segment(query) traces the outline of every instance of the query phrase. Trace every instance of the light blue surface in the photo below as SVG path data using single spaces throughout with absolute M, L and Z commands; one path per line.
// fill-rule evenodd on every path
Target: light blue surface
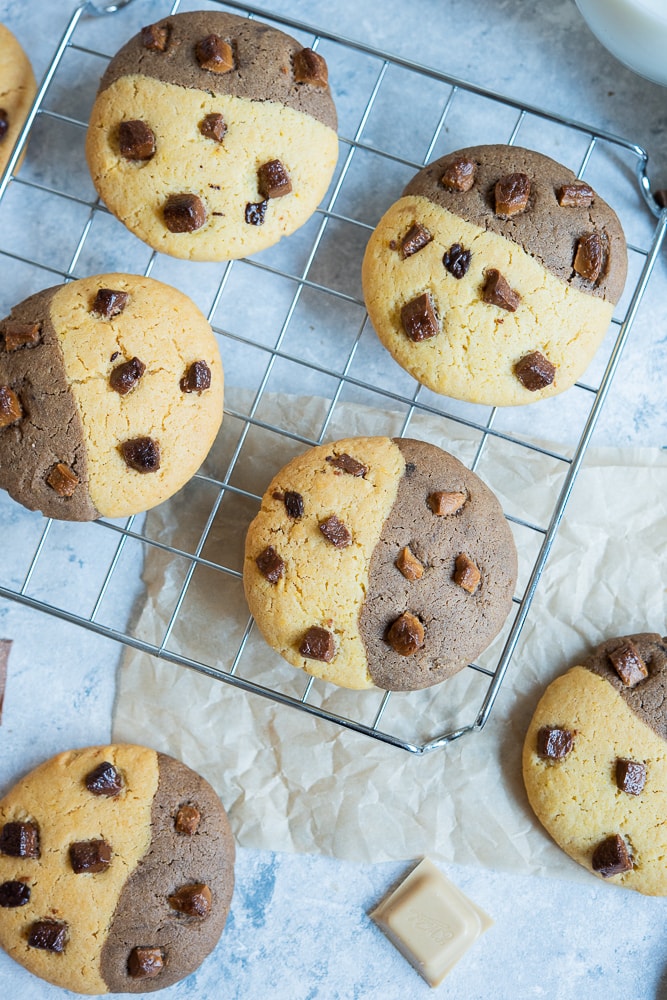
M 495 923 L 434 995 L 368 919 L 367 913 L 409 866 L 403 864 L 355 865 L 324 858 L 239 850 L 233 909 L 219 947 L 194 976 L 161 994 L 166 998 L 269 1000 L 400 1000 L 435 996 L 490 1000 L 572 1000 L 637 1000 L 667 996 L 667 914 L 664 901 L 642 897 L 596 882 L 566 883 L 448 865 L 450 878 L 493 917 Z M 388 0 L 354 3 L 350 0 L 277 0 L 256 6 L 304 20 L 633 139 L 649 148 L 655 187 L 667 187 L 667 92 L 624 69 L 593 39 L 570 0 L 539 4 L 523 0 L 423 0 L 419 4 Z M 0 734 L 0 791 L 44 758 L 68 747 L 107 741 L 120 648 L 108 640 L 10 603 L 0 602 L 0 636 L 14 639 Z M 663 255 L 648 291 L 595 437 L 597 443 L 665 445 L 664 373 L 667 361 L 667 272 Z M 48 0 L 0 0 L 0 19 L 20 36 L 40 77 L 75 4 Z M 40 521 L 7 501 L 1 507 L 2 549 L 32 551 Z M 26 1000 L 55 1000 L 65 992 L 39 982 L 0 953 L 0 984 L 9 995 Z M 365 81 L 353 70 L 336 84 L 342 116 Z M 68 557 L 66 532 L 53 543 L 59 558 L 53 580 L 43 580 L 44 590 L 64 584 Z M 1 275 L 0 292 L 5 307 L 17 299 L 19 271 Z M 151 0 L 136 0 L 138 23 L 148 23 L 165 6 Z M 105 32 L 109 53 L 125 38 L 112 17 Z M 74 72 L 70 98 L 74 105 L 87 99 L 77 91 Z M 629 220 L 641 230 L 647 219 Z

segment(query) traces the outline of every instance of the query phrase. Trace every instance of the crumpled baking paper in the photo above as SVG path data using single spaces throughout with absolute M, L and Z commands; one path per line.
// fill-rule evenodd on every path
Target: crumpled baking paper
M 657 449 L 589 449 L 505 679 L 486 727 L 421 757 L 129 647 L 120 665 L 113 728 L 113 740 L 144 743 L 182 759 L 211 781 L 226 806 L 238 844 L 251 848 L 316 853 L 362 862 L 412 859 L 425 853 L 440 861 L 569 878 L 591 878 L 553 844 L 530 811 L 520 775 L 523 735 L 544 685 L 607 637 L 638 631 L 664 631 L 666 598 L 660 546 L 667 535 L 667 454 Z M 250 620 L 240 579 L 245 530 L 272 475 L 305 444 L 298 437 L 317 439 L 329 404 L 318 398 L 265 397 L 260 423 L 241 438 L 242 421 L 232 414 L 247 412 L 248 399 L 240 390 L 226 398 L 230 410 L 204 471 L 222 477 L 236 448 L 242 446 L 230 486 L 213 519 L 199 563 L 179 604 L 190 561 L 149 546 L 144 565 L 145 596 L 133 632 L 159 645 L 170 622 L 166 650 L 228 671 Z M 528 451 L 500 439 L 486 443 L 477 470 L 498 495 L 507 513 L 546 527 L 566 468 L 547 453 Z M 474 721 L 489 678 L 469 668 L 429 691 L 394 694 L 379 725 L 417 743 Z M 188 553 L 209 516 L 214 489 L 204 479 L 147 515 L 146 535 Z M 271 651 L 255 628 L 246 638 L 237 674 L 276 691 L 299 698 L 308 678 Z M 359 434 L 398 433 L 404 416 L 339 402 L 327 427 L 324 440 Z M 441 418 L 419 413 L 410 422 L 409 435 L 438 443 L 468 464 L 476 453 L 479 435 Z M 378 692 L 348 692 L 318 681 L 308 697 L 311 703 L 371 726 L 379 705 Z M 520 556 L 520 587 L 525 587 L 540 536 L 514 524 Z M 503 634 L 480 661 L 494 667 L 504 640 Z M 263 424 L 275 424 L 296 436 L 281 436 Z M 225 564 L 227 574 L 209 567 L 207 561 Z

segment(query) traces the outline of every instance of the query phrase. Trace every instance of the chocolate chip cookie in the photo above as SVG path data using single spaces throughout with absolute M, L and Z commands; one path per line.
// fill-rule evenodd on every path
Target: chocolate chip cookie
M 516 577 L 516 552 L 512 534 L 496 497 L 474 473 L 436 446 L 418 440 L 359 437 L 318 446 L 289 462 L 272 480 L 247 534 L 243 581 L 248 603 L 263 636 L 290 664 L 343 687 L 407 690 L 429 687 L 456 673 L 483 651 L 502 627 L 510 608 Z
M 650 895 L 667 895 L 667 830 L 664 823 L 667 797 L 667 639 L 657 634 L 643 633 L 606 640 L 586 658 L 550 684 L 541 698 L 527 732 L 523 753 L 523 775 L 529 801 L 539 820 L 561 848 L 577 862 L 602 879 Z
M 430 389 L 455 398 L 490 405 L 521 405 L 560 393 L 570 387 L 586 370 L 608 327 L 625 282 L 628 258 L 619 218 L 594 190 L 561 164 L 535 151 L 503 145 L 464 148 L 434 161 L 416 175 L 381 220 L 366 246 L 362 272 L 364 295 L 369 315 L 377 334 L 399 364 Z
M 319 204 L 329 184 L 338 157 L 337 119 L 323 56 L 268 25 L 224 12 L 211 10 L 176 14 L 146 27 L 117 53 L 103 76 L 89 123 L 86 151 L 92 178 L 107 207 L 137 235 L 155 249 L 177 257 L 201 260 L 224 260 L 252 254 L 272 245 L 304 224 Z
M 35 96 L 37 87 L 33 70 L 27 55 L 14 35 L 4 25 L 0 24 L 0 176 L 4 170 Z
M 88 520 L 103 516 L 114 518 L 144 511 L 172 495 L 196 472 L 210 449 L 222 421 L 223 372 L 216 340 L 205 317 L 186 295 L 160 282 L 134 275 L 108 274 L 83 279 L 42 291 L 20 303 L 0 325 L 0 486 L 25 507 L 63 520 Z
M 169 986 L 193 972 L 215 946 L 224 927 L 233 891 L 235 847 L 224 808 L 211 786 L 200 776 L 173 758 L 144 747 L 123 744 L 68 751 L 48 760 L 26 776 L 0 801 L 0 944 L 11 956 L 36 975 L 63 988 L 86 994 L 116 992 L 143 993 Z

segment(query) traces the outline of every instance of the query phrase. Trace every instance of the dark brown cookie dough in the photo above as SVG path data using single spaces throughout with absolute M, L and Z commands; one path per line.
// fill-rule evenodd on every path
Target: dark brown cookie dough
M 209 10 L 179 13 L 156 22 L 155 28 L 166 30 L 165 50 L 147 47 L 141 32 L 132 38 L 113 58 L 101 80 L 99 92 L 104 91 L 121 77 L 136 74 L 154 78 L 163 82 L 216 94 L 226 94 L 255 101 L 275 101 L 307 114 L 335 130 L 337 126 L 337 118 L 329 87 L 296 82 L 294 71 L 294 58 L 303 48 L 293 38 L 271 26 L 230 13 Z M 233 53 L 233 68 L 223 73 L 202 69 L 195 55 L 195 43 L 215 33 L 230 45 Z
M 608 639 L 595 648 L 589 656 L 581 662 L 583 666 L 607 680 L 637 716 L 663 738 L 667 740 L 667 637 L 662 637 L 657 633 L 639 633 L 632 635 Z M 624 683 L 610 655 L 619 654 L 632 657 L 635 651 L 647 670 L 647 677 L 639 678 L 631 685 Z M 623 672 L 622 659 L 619 666 Z
M 368 593 L 360 612 L 359 627 L 368 654 L 368 670 L 376 686 L 391 690 L 411 690 L 429 686 L 453 675 L 483 651 L 498 632 L 509 610 L 517 574 L 516 552 L 512 536 L 497 499 L 480 479 L 452 456 L 427 443 L 411 439 L 393 439 L 405 458 L 405 472 L 399 483 L 396 500 L 384 524 L 370 563 Z M 400 655 L 385 641 L 389 627 L 407 609 L 421 621 L 425 631 L 424 644 L 411 656 Z M 481 574 L 479 583 L 472 594 L 455 580 L 456 558 L 464 552 Z M 411 580 L 396 568 L 397 555 L 407 547 L 425 570 L 419 579 Z M 463 497 L 460 508 L 451 514 L 437 515 L 428 504 L 428 498 L 438 493 Z
M 403 194 L 422 196 L 470 222 L 515 242 L 563 281 L 581 290 L 616 303 L 622 294 L 627 268 L 627 253 L 621 225 L 614 211 L 594 191 L 590 205 L 559 205 L 559 193 L 564 186 L 580 184 L 572 171 L 543 154 L 519 147 L 499 144 L 469 147 L 449 154 L 424 167 L 407 185 Z M 588 281 L 573 269 L 578 240 L 591 232 L 598 233 L 602 239 L 604 261 L 602 275 L 594 282 Z M 496 212 L 496 186 L 503 178 L 521 174 L 529 179 L 529 192 L 526 207 L 512 215 Z M 474 179 L 468 191 L 443 185 L 442 178 L 453 165 L 462 161 L 474 164 Z

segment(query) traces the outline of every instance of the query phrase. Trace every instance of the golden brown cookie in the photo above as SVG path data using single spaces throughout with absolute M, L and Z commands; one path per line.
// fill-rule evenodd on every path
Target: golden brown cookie
M 11 956 L 36 975 L 63 988 L 87 994 L 114 992 L 143 993 L 167 987 L 193 972 L 216 945 L 224 926 L 233 893 L 235 848 L 225 811 L 213 788 L 199 775 L 173 758 L 144 747 L 123 744 L 68 751 L 48 760 L 26 776 L 0 801 L 0 944 Z
M 359 437 L 319 446 L 292 460 L 271 482 L 247 535 L 243 582 L 249 606 L 266 641 L 294 666 L 344 687 L 407 690 L 429 687 L 456 673 L 483 651 L 499 631 L 509 611 L 516 578 L 516 552 L 512 535 L 497 499 L 480 479 L 452 456 L 433 445 L 415 440 Z
M 36 93 L 37 86 L 33 70 L 27 55 L 14 35 L 4 25 L 0 24 L 0 176 L 6 166 L 18 136 L 27 116 Z
M 207 455 L 222 421 L 223 373 L 217 344 L 208 322 L 191 300 L 179 291 L 153 279 L 124 274 L 106 274 L 83 279 L 37 293 L 15 307 L 10 316 L 0 322 L 0 483 L 20 504 L 61 520 L 87 520 L 102 516 L 114 518 L 145 511 L 172 495 L 192 477 Z
M 604 336 L 625 282 L 627 263 L 625 240 L 616 213 L 586 184 L 578 180 L 571 171 L 542 154 L 522 148 L 498 145 L 471 147 L 446 155 L 420 171 L 382 218 L 367 245 L 362 272 L 364 295 L 370 318 L 379 337 L 399 364 L 430 389 L 451 397 L 489 405 L 522 405 L 559 393 L 570 387 L 585 371 Z
M 658 634 L 644 633 L 607 640 L 595 649 L 590 656 L 551 683 L 541 698 L 527 732 L 523 753 L 523 776 L 530 804 L 546 830 L 569 856 L 602 879 L 650 895 L 667 895 L 667 828 L 664 821 L 667 804 L 667 640 Z
M 271 26 L 231 14 L 211 10 L 176 14 L 146 27 L 120 50 L 104 73 L 89 124 L 86 149 L 93 182 L 109 209 L 137 235 L 155 249 L 174 256 L 200 260 L 226 260 L 256 253 L 296 230 L 312 215 L 329 185 L 337 159 L 337 121 L 324 58 Z

